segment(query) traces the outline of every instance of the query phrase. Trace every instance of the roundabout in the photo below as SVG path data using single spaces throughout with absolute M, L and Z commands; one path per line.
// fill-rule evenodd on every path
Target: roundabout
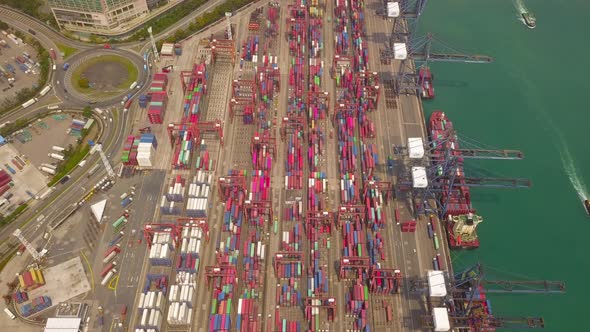
M 149 75 L 144 69 L 144 61 L 142 57 L 127 51 L 115 49 L 90 49 L 75 55 L 69 59 L 69 67 L 65 71 L 61 67 L 55 72 L 53 85 L 56 89 L 56 93 L 64 100 L 82 106 L 93 105 L 97 107 L 109 106 L 120 103 L 124 96 L 136 91 L 129 91 L 130 86 L 134 81 L 141 87 Z
M 70 82 L 66 82 L 73 86 L 76 91 L 89 97 L 98 98 L 102 96 L 111 96 L 120 94 L 126 90 L 138 77 L 138 68 L 130 61 L 123 57 L 116 55 L 99 55 L 86 61 L 78 66 L 73 70 Z

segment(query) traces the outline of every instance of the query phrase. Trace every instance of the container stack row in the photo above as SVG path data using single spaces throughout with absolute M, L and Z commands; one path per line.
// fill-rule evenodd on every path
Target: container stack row
M 189 124 L 183 124 L 183 129 L 180 130 L 175 142 L 174 154 L 172 164 L 175 169 L 186 169 L 190 168 L 190 159 L 194 144 L 193 139 L 192 132 L 188 130 Z
M 175 202 L 180 202 L 184 201 L 184 196 L 186 180 L 179 175 L 178 175 L 174 177 L 173 178 L 168 188 L 168 190 L 166 194 L 166 199 L 167 197 L 168 201 Z
M 195 64 L 192 71 L 193 73 L 185 90 L 185 99 L 183 109 L 185 117 L 191 123 L 195 123 L 199 122 L 200 114 L 200 105 L 206 92 L 207 74 L 206 66 L 203 62 L 199 64 Z
M 284 213 L 283 216 L 283 220 L 288 221 L 300 221 L 302 217 L 303 213 L 303 203 L 300 199 L 295 201 L 290 201 L 285 203 Z
M 151 168 L 154 164 L 155 155 L 157 146 L 156 138 L 154 134 L 147 133 L 143 134 L 139 137 L 139 144 L 137 150 L 137 158 L 138 166 L 145 168 Z
M 154 74 L 148 95 L 143 100 L 141 95 L 139 99 L 140 107 L 145 108 L 142 104 L 146 104 L 149 102 L 147 114 L 151 124 L 162 124 L 168 100 L 166 90 L 168 82 L 168 77 L 166 73 L 163 72 Z
M 149 259 L 152 266 L 172 266 L 172 252 L 174 248 L 173 244 L 173 240 L 171 234 L 167 232 L 155 232 L 152 241 L 152 245 L 149 251 Z
M 168 96 L 166 92 L 152 94 L 148 107 L 148 118 L 151 124 L 162 124 L 166 109 L 168 101 Z
M 31 300 L 31 302 L 24 305 L 20 308 L 21 313 L 24 317 L 28 317 L 35 313 L 39 312 L 52 306 L 52 302 L 50 297 L 48 296 L 41 296 Z
M 303 164 L 302 141 L 301 137 L 303 134 L 303 132 L 297 132 L 290 135 L 289 140 L 287 147 L 287 157 L 285 161 L 285 167 L 286 171 L 285 180 L 285 187 L 287 190 L 298 189 L 303 189 Z
M 21 289 L 25 291 L 29 291 L 37 288 L 45 284 L 44 276 L 40 269 L 31 268 L 23 272 L 22 274 L 18 275 L 19 283 Z
M 26 292 L 22 291 L 18 291 L 14 292 L 12 297 L 15 303 L 20 304 L 24 302 L 29 300 L 28 294 Z

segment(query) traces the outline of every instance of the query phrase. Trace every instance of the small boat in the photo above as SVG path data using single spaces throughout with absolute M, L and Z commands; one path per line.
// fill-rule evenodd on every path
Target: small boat
M 433 79 L 434 79 L 429 67 L 424 66 L 419 69 L 419 79 L 422 90 L 421 97 L 424 99 L 433 99 L 435 96 L 433 84 Z
M 589 216 L 590 214 L 590 200 L 586 199 L 584 202 L 584 204 L 586 211 L 588 214 Z
M 531 29 L 534 29 L 536 26 L 536 20 L 534 16 L 530 13 L 529 12 L 525 12 L 521 14 L 521 15 L 524 21 L 525 25 Z

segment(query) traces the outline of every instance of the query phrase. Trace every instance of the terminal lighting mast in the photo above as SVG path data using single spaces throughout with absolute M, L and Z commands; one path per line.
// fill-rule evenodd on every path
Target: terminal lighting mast
M 232 15 L 232 13 L 231 12 L 227 12 L 225 13 L 227 24 L 227 38 L 228 40 L 232 40 L 232 32 L 230 18 Z
M 150 39 L 156 62 L 157 61 L 161 60 L 160 59 L 158 51 L 156 45 L 152 32 L 152 28 L 150 25 L 147 30 L 150 36 Z

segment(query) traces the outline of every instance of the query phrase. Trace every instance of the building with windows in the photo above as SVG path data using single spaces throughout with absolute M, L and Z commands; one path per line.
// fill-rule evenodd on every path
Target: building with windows
M 69 31 L 83 33 L 90 33 L 107 36 L 123 34 L 137 27 L 151 18 L 185 0 L 72 0 L 46 0 L 60 28 Z

